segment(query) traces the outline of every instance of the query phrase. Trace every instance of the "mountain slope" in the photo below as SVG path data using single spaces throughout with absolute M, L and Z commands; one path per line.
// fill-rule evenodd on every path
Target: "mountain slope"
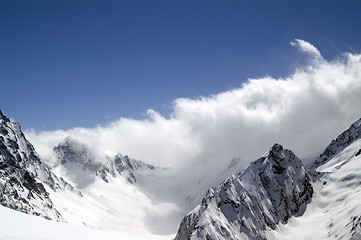
M 42 162 L 31 144 L 27 141 L 20 128 L 19 124 L 12 122 L 0 111 L 0 203 L 5 206 L 25 213 L 42 216 L 48 219 L 53 219 L 59 221 L 64 221 L 59 213 L 55 208 L 44 186 L 46 184 L 55 190 L 59 186 L 59 182 L 51 173 L 49 168 Z
M 220 186 L 215 189 L 210 189 L 200 204 L 182 220 L 177 234 L 176 239 L 180 240 L 187 239 L 265 239 L 265 230 L 269 229 L 274 229 L 279 222 L 286 223 L 289 218 L 299 213 L 311 199 L 313 191 L 310 180 L 300 159 L 296 157 L 292 151 L 284 149 L 281 145 L 275 144 L 264 156 L 254 162 L 244 171 L 225 180 Z

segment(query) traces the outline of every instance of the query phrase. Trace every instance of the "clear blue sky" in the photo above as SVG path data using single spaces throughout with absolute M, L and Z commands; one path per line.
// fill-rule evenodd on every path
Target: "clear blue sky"
M 65 129 L 79 126 L 88 127 L 107 123 L 120 117 L 142 118 L 147 109 L 151 108 L 167 116 L 171 111 L 172 101 L 179 97 L 189 97 L 206 96 L 240 86 L 248 78 L 270 75 L 277 77 L 289 74 L 298 66 L 303 64 L 303 55 L 290 45 L 289 41 L 298 38 L 306 40 L 316 46 L 326 59 L 331 59 L 346 51 L 361 52 L 361 1 L 209 1 L 196 1 L 176 0 L 166 1 L 134 0 L 130 1 L 88 0 L 81 1 L 17 0 L 0 0 L 0 109 L 7 115 L 20 121 L 24 129 L 46 130 Z

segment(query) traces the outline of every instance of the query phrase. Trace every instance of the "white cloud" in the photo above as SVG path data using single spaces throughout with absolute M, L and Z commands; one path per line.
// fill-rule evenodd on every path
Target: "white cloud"
M 305 41 L 301 39 L 296 39 L 292 41 L 291 40 L 290 44 L 295 47 L 298 47 L 300 51 L 306 52 L 307 53 L 311 55 L 317 60 L 323 60 L 323 58 L 321 54 L 317 48 L 308 42 Z
M 167 118 L 150 109 L 146 119 L 138 120 L 127 118 L 122 118 L 105 126 L 99 126 L 95 128 L 79 128 L 49 132 L 26 131 L 26 135 L 35 146 L 40 155 L 51 158 L 51 149 L 67 136 L 71 136 L 89 145 L 98 153 L 114 154 L 118 152 L 152 164 L 164 166 L 192 166 L 193 171 L 212 173 L 226 168 L 231 158 L 240 157 L 245 164 L 258 158 L 274 143 L 278 142 L 291 149 L 298 155 L 303 157 L 320 152 L 336 136 L 361 116 L 361 55 L 345 54 L 342 58 L 329 62 L 323 59 L 320 52 L 311 44 L 298 38 L 290 43 L 320 61 L 312 61 L 310 66 L 298 70 L 288 77 L 276 79 L 269 77 L 250 79 L 240 87 L 229 91 L 197 99 L 181 98 L 175 100 L 173 113 Z

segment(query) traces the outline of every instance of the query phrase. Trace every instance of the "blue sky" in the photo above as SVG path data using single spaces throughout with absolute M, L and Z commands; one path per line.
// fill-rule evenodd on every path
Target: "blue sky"
M 0 79 L 1 85 L 0 108 L 6 115 L 20 121 L 24 129 L 33 128 L 38 131 L 93 126 L 110 122 L 122 117 L 141 119 L 150 107 L 165 116 L 172 112 L 173 101 L 178 98 L 197 98 L 239 87 L 249 78 L 271 75 L 276 78 L 286 76 L 294 72 L 295 68 L 305 64 L 304 55 L 288 43 L 295 38 L 303 39 L 315 45 L 326 60 L 331 60 L 345 52 L 361 53 L 361 34 L 359 30 L 361 4 L 357 1 L 207 1 L 35 1 L 8 1 L 0 0 Z

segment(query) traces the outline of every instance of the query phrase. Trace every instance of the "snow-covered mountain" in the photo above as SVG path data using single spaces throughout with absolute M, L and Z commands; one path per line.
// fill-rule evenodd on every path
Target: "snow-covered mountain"
M 64 221 L 60 213 L 58 212 L 49 196 L 49 192 L 43 186 L 47 186 L 54 191 L 71 187 L 67 182 L 53 174 L 49 168 L 41 160 L 31 144 L 27 140 L 22 132 L 19 124 L 11 121 L 0 111 L 0 203 L 5 206 L 26 213 L 34 215 L 39 215 L 49 219 L 60 221 Z
M 197 206 L 194 210 L 183 219 L 177 234 L 176 239 L 182 240 L 185 239 L 265 239 L 265 235 L 264 231 L 269 228 L 274 229 L 279 222 L 286 223 L 288 219 L 302 211 L 311 199 L 313 191 L 309 178 L 301 161 L 292 151 L 284 149 L 281 145 L 275 144 L 264 156 L 254 162 L 245 170 L 227 179 L 216 188 L 211 188 L 203 199 L 201 204 Z
M 41 159 L 31 144 L 27 140 L 22 132 L 19 124 L 11 121 L 0 111 L 0 203 L 4 206 L 29 214 L 42 216 L 47 219 L 66 222 L 74 225 L 90 227 L 100 229 L 121 231 L 127 233 L 147 236 L 152 235 L 151 230 L 147 229 L 145 222 L 150 221 L 147 216 L 161 217 L 164 211 L 171 212 L 178 211 L 176 204 L 167 202 L 169 200 L 157 201 L 153 200 L 160 190 L 152 186 L 159 183 L 159 176 L 168 175 L 167 169 L 157 167 L 117 154 L 113 157 L 105 156 L 95 156 L 89 147 L 71 138 L 66 138 L 54 148 L 54 155 L 58 161 L 50 163 L 45 159 Z
M 182 219 L 176 238 L 180 240 L 187 239 L 361 239 L 361 210 L 359 202 L 361 195 L 361 133 L 361 119 L 352 124 L 350 128 L 338 136 L 313 163 L 309 169 L 305 168 L 300 160 L 289 150 L 285 150 L 281 145 L 276 144 L 262 157 L 254 162 L 245 170 L 227 179 L 216 188 L 211 188 L 198 206 Z
M 168 169 L 153 166 L 140 161 L 123 156 L 119 153 L 112 157 L 105 155 L 97 155 L 86 145 L 74 139 L 66 138 L 54 148 L 56 160 L 52 167 L 52 171 L 60 175 L 78 189 L 82 195 L 77 195 L 70 193 L 49 191 L 52 200 L 66 220 L 73 225 L 83 225 L 99 229 L 118 231 L 134 234 L 147 235 L 151 235 L 153 230 L 147 228 L 148 215 L 157 218 L 157 213 L 161 213 L 166 210 L 170 212 L 178 211 L 176 204 L 170 203 L 165 199 L 158 201 L 159 190 L 153 185 L 159 185 L 159 178 L 164 175 L 168 176 Z
M 296 218 L 292 218 L 287 225 L 278 225 L 276 229 L 267 233 L 268 239 L 319 239 L 361 239 L 361 204 L 360 206 L 361 193 L 361 119 L 352 124 L 350 128 L 341 134 L 334 140 L 330 144 L 311 167 L 310 172 L 313 176 L 314 180 L 312 184 L 314 189 L 314 195 L 311 202 L 302 216 Z

